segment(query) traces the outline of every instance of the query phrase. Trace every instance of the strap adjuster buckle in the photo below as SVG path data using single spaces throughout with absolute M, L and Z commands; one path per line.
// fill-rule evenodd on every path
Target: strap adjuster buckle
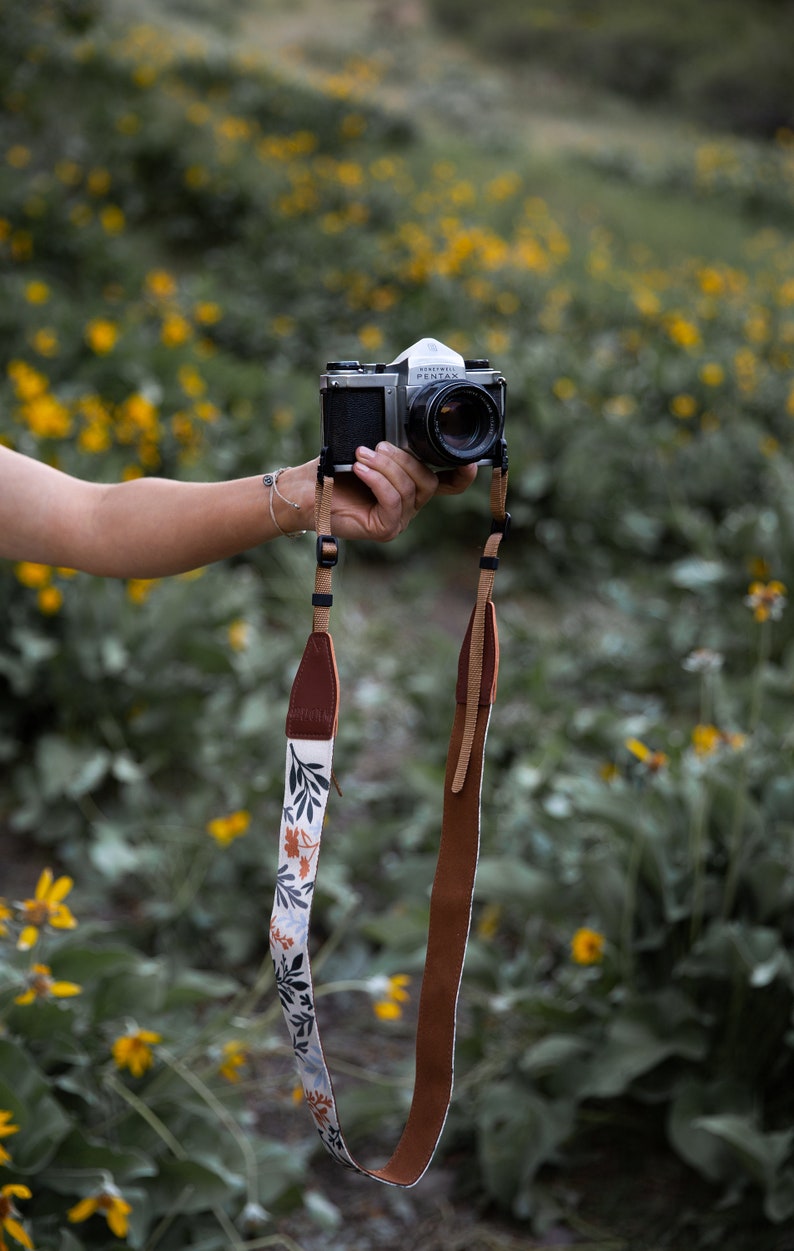
M 504 541 L 508 538 L 510 531 L 512 522 L 512 518 L 510 512 L 505 512 L 504 518 L 500 520 L 493 518 L 490 533 L 493 534 L 498 532 L 502 534 Z
M 316 541 L 316 562 L 319 567 L 328 569 L 333 568 L 337 565 L 339 557 L 339 544 L 338 540 L 335 536 L 328 534 L 318 534 Z M 333 545 L 333 549 L 332 553 L 328 554 L 324 551 L 325 545 Z

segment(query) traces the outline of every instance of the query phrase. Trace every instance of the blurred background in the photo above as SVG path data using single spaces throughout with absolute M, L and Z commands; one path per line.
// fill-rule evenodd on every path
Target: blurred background
M 496 582 L 503 664 L 486 765 L 482 862 L 462 999 L 455 1098 L 438 1163 L 412 1196 L 382 1194 L 320 1161 L 308 1111 L 299 1105 L 268 966 L 266 932 L 277 859 L 286 698 L 311 620 L 312 544 L 274 544 L 183 578 L 123 584 L 29 563 L 0 567 L 0 936 L 0 1106 L 15 1118 L 0 1184 L 24 1184 L 35 1246 L 60 1251 L 120 1245 L 99 1216 L 68 1222 L 65 1209 L 116 1184 L 131 1203 L 130 1247 L 405 1247 L 442 1251 L 541 1247 L 790 1249 L 794 1200 L 792 628 L 786 589 L 794 578 L 794 6 L 782 0 L 716 0 L 648 6 L 613 0 L 391 0 L 241 0 L 223 7 L 207 0 L 5 0 L 0 10 L 0 436 L 8 445 L 85 478 L 110 481 L 146 474 L 215 481 L 309 459 L 319 450 L 318 377 L 329 359 L 389 360 L 425 333 L 502 370 L 508 379 L 511 532 Z M 333 620 L 344 698 L 336 768 L 345 797 L 334 802 L 313 913 L 328 1048 L 353 1146 L 388 1154 L 410 1100 L 413 1015 L 421 972 L 457 652 L 475 591 L 478 551 L 490 527 L 487 472 L 465 496 L 438 500 L 389 548 L 345 544 Z M 34 953 L 17 951 L 18 924 L 45 868 L 72 879 L 77 930 L 44 934 Z M 160 1039 L 141 1074 L 122 1073 L 110 1043 L 144 1028 Z M 67 1004 L 48 986 L 33 1006 L 16 1002 L 41 961 L 82 988 Z

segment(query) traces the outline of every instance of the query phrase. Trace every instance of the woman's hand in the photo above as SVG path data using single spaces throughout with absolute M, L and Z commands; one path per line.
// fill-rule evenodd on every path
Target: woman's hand
M 335 484 L 332 500 L 331 526 L 333 534 L 346 539 L 367 539 L 385 543 L 403 532 L 417 514 L 436 494 L 459 494 L 468 488 L 476 477 L 476 466 L 464 466 L 438 475 L 429 469 L 411 453 L 384 442 L 373 449 L 358 447 L 352 474 L 339 475 Z

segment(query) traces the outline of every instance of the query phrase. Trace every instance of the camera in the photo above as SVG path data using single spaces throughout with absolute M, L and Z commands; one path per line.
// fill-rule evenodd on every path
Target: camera
M 501 464 L 504 454 L 503 438 L 507 381 L 483 359 L 464 360 L 462 356 L 434 338 L 421 338 L 389 364 L 362 364 L 357 361 L 329 362 L 320 382 L 322 433 L 326 464 L 335 472 L 352 470 L 358 445 L 374 448 L 382 439 L 413 453 L 430 468 L 437 471 L 469 464 Z

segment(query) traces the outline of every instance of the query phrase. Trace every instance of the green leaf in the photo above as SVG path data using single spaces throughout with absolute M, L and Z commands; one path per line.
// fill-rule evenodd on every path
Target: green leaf
M 160 1215 L 171 1211 L 176 1204 L 181 1213 L 196 1213 L 210 1210 L 216 1206 L 225 1206 L 233 1193 L 239 1193 L 244 1186 L 241 1176 L 236 1179 L 236 1185 L 231 1185 L 229 1176 L 226 1172 L 220 1173 L 193 1160 L 170 1160 L 161 1162 L 157 1176 L 147 1187 L 148 1197 L 151 1213 Z
M 704 1130 L 725 1144 L 745 1170 L 761 1185 L 765 1187 L 771 1183 L 790 1151 L 794 1135 L 794 1130 L 765 1133 L 758 1128 L 754 1117 L 726 1113 L 701 1117 L 694 1122 L 695 1127 Z
M 489 1084 L 480 1091 L 477 1112 L 479 1162 L 489 1193 L 507 1207 L 526 1189 L 539 1167 L 550 1159 L 558 1146 L 569 1135 L 574 1119 L 574 1105 L 563 1100 L 547 1100 L 512 1083 L 499 1085 Z
M 478 900 L 497 903 L 516 903 L 545 915 L 548 911 L 550 902 L 556 898 L 555 883 L 551 877 L 527 864 L 509 857 L 486 856 L 480 860 L 477 872 L 475 896 Z
M 20 1133 L 15 1136 L 13 1156 L 15 1169 L 21 1174 L 34 1174 L 44 1167 L 70 1129 L 70 1120 L 52 1094 L 47 1080 L 23 1050 L 11 1041 L 0 1039 L 0 1108 L 12 1111 L 16 1121 L 20 1126 Z
M 706 1055 L 708 1047 L 707 1034 L 692 1008 L 683 997 L 672 991 L 663 991 L 655 996 L 649 996 L 630 1005 L 610 1022 L 596 1055 L 589 1065 L 589 1073 L 583 1085 L 589 1095 L 604 1098 L 624 1094 L 637 1078 L 653 1069 L 669 1057 L 675 1055 L 691 1060 L 700 1060 Z
M 159 1171 L 157 1165 L 143 1153 L 132 1150 L 118 1150 L 105 1143 L 92 1142 L 82 1129 L 74 1129 L 60 1144 L 56 1154 L 42 1173 L 41 1182 L 57 1192 L 70 1195 L 86 1193 L 92 1188 L 94 1179 L 99 1183 L 104 1172 L 109 1172 L 119 1185 L 138 1179 L 153 1176 Z
M 750 1115 L 753 1103 L 752 1094 L 747 1088 L 728 1081 L 707 1084 L 690 1077 L 681 1087 L 672 1100 L 668 1114 L 668 1133 L 672 1144 L 680 1156 L 695 1169 L 712 1182 L 727 1180 L 726 1151 L 721 1141 L 705 1129 L 701 1123 L 705 1116 L 719 1111 L 732 1113 L 738 1116 Z

